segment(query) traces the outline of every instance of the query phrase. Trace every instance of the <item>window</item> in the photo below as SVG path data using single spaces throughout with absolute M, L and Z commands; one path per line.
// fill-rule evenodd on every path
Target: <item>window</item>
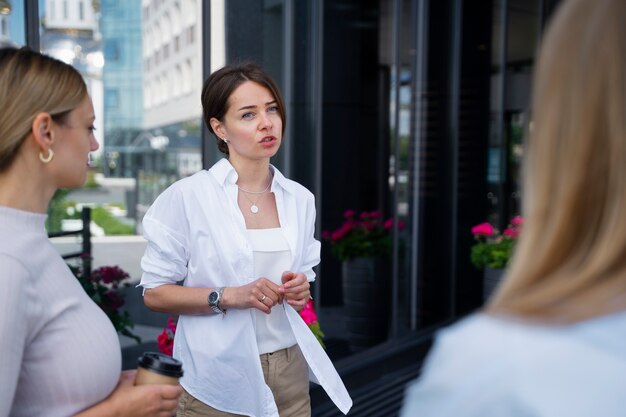
M 104 104 L 105 108 L 117 108 L 119 105 L 119 95 L 118 90 L 110 89 L 106 89 L 105 92 L 104 100 Z
M 115 39 L 110 40 L 105 40 L 104 45 L 104 54 L 105 60 L 115 61 L 119 60 L 120 55 L 119 50 L 119 42 Z

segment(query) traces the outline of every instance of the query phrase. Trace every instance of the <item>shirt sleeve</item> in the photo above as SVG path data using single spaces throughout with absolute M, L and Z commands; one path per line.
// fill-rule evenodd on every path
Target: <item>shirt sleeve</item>
M 144 237 L 147 241 L 146 249 L 141 261 L 141 267 L 143 271 L 141 281 L 139 285 L 145 288 L 154 288 L 166 284 L 173 284 L 184 279 L 187 275 L 187 267 L 189 259 L 188 224 L 187 218 L 184 208 L 182 196 L 170 188 L 157 198 L 144 217 L 142 224 Z
M 311 282 L 315 280 L 316 275 L 313 268 L 320 263 L 320 259 L 321 243 L 314 237 L 316 217 L 315 200 L 311 193 L 311 198 L 307 199 L 307 212 L 305 230 L 305 240 L 302 267 L 302 272 L 306 275 L 309 282 Z
M 13 258 L 5 255 L 0 255 L 0 264 L 2 287 L 0 294 L 0 367 L 2 371 L 0 389 L 0 417 L 9 416 L 17 387 L 29 328 L 27 317 L 28 310 L 27 289 L 29 278 L 28 272 L 20 262 Z

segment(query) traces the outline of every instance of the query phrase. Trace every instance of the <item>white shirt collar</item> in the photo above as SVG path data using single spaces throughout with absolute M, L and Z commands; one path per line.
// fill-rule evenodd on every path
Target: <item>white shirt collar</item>
M 227 184 L 236 184 L 238 178 L 238 174 L 228 159 L 223 158 L 215 164 L 209 170 L 213 175 L 221 186 L 225 186 Z M 294 194 L 294 186 L 277 168 L 270 164 L 269 169 L 273 176 L 271 191 L 275 190 L 276 185 L 280 186 L 283 190 L 291 194 Z

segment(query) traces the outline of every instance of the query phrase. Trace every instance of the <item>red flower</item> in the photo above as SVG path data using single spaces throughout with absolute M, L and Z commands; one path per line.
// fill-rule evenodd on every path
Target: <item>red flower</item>
M 100 281 L 107 284 L 120 282 L 125 279 L 129 278 L 129 274 L 117 266 L 104 266 L 96 269 L 92 272 L 91 279 L 95 282 Z
M 167 355 L 173 355 L 173 339 L 166 329 L 163 329 L 163 331 L 157 338 L 157 345 L 160 351 Z
M 475 226 L 471 229 L 471 233 L 475 236 L 491 236 L 495 233 L 495 228 L 489 223 L 485 222 Z
M 160 351 L 166 354 L 171 356 L 173 352 L 173 345 L 174 337 L 176 330 L 177 324 L 173 317 L 169 315 L 167 322 L 166 328 L 164 328 L 161 334 L 157 338 L 157 345 Z
M 513 239 L 517 238 L 519 234 L 520 230 L 516 228 L 506 228 L 503 232 L 504 235 L 509 237 Z
M 347 218 L 351 218 L 357 213 L 353 210 L 346 210 L 344 213 L 344 217 Z

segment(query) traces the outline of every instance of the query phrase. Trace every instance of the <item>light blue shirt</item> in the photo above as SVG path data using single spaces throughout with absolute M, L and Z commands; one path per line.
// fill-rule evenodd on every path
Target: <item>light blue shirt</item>
M 474 315 L 442 332 L 428 357 L 422 377 L 408 388 L 401 416 L 406 417 L 566 417 L 587 417 L 591 416 L 614 417 L 626 415 L 626 313 L 619 313 L 569 325 L 536 325 L 480 314 Z
M 147 212 L 143 220 L 144 235 L 148 242 L 145 254 L 141 262 L 143 273 L 140 285 L 148 289 L 183 280 L 183 286 L 211 288 L 244 285 L 258 278 L 253 273 L 253 249 L 247 237 L 244 217 L 237 204 L 237 172 L 226 159 L 222 159 L 208 171 L 202 171 L 175 183 L 161 194 Z M 181 384 L 190 394 L 214 408 L 232 413 L 253 416 L 279 416 L 270 388 L 265 384 L 260 362 L 252 309 L 230 309 L 224 316 L 215 314 L 193 316 L 180 315 L 174 343 L 174 356 L 183 361 L 184 373 Z M 276 168 L 269 166 L 273 173 L 271 189 L 275 196 L 279 220 L 292 255 L 291 271 L 304 273 L 311 282 L 316 277 L 313 268 L 320 262 L 320 243 L 314 238 L 315 218 L 314 196 L 304 187 L 284 177 Z M 344 385 L 327 355 L 300 316 L 291 306 L 283 303 L 294 335 L 308 364 L 313 381 L 321 384 L 340 410 L 346 414 L 352 403 Z

